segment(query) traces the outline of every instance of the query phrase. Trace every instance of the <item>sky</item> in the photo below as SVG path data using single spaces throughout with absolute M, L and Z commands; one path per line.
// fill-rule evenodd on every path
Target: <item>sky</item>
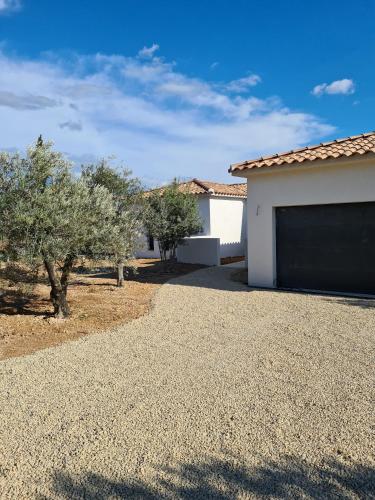
M 176 177 L 181 179 L 196 178 L 225 182 L 237 182 L 226 172 L 231 163 L 373 130 L 375 109 L 374 81 L 375 71 L 375 0 L 305 0 L 105 0 L 65 0 L 61 2 L 46 0 L 0 0 L 0 150 L 24 150 L 41 134 L 77 165 L 110 157 L 114 164 L 126 166 L 149 187 L 165 183 Z

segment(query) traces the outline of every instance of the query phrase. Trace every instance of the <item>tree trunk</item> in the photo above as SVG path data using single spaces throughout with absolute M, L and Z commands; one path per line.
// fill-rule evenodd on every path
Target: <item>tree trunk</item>
M 49 260 L 45 259 L 44 264 L 47 271 L 51 288 L 50 297 L 52 303 L 54 308 L 54 316 L 58 318 L 67 318 L 70 314 L 69 306 L 68 306 L 66 298 L 66 289 L 64 290 L 62 286 L 61 282 L 56 272 L 54 263 Z
M 166 260 L 164 258 L 164 251 L 161 246 L 159 241 L 159 249 L 161 261 L 162 261 Z
M 50 297 L 54 307 L 54 317 L 61 319 L 67 319 L 70 315 L 70 309 L 67 300 L 66 293 L 62 289 L 55 286 L 52 286 L 50 294 Z
M 117 287 L 124 287 L 124 263 L 122 262 L 118 262 L 117 265 Z
M 75 256 L 70 254 L 66 258 L 62 269 L 61 280 L 61 285 L 63 290 L 65 294 L 65 296 L 67 295 L 67 291 L 69 280 L 70 274 L 72 270 L 75 260 Z
M 176 251 L 177 247 L 175 246 L 173 246 L 170 253 L 170 259 L 172 262 L 176 262 L 177 260 Z
M 51 287 L 50 297 L 54 308 L 54 316 L 57 318 L 66 318 L 70 316 L 70 309 L 67 300 L 68 279 L 74 263 L 74 256 L 70 255 L 65 260 L 62 270 L 61 280 L 56 272 L 55 266 L 53 262 L 47 259 L 44 260 L 44 264 L 47 271 Z
M 166 261 L 167 259 L 167 249 L 163 246 L 160 245 L 160 241 L 159 243 L 159 249 L 160 253 L 161 261 Z

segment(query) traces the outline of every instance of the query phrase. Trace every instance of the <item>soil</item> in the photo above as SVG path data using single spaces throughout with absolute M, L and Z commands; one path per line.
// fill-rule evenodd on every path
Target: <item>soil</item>
M 139 272 L 135 274 L 130 271 L 124 288 L 116 288 L 116 273 L 109 267 L 93 267 L 89 264 L 77 267 L 71 277 L 68 293 L 68 298 L 72 313 L 70 318 L 63 320 L 55 319 L 52 315 L 53 309 L 49 299 L 50 288 L 44 275 L 40 275 L 35 283 L 30 283 L 30 276 L 25 273 L 20 282 L 16 284 L 8 279 L 3 270 L 0 271 L 0 359 L 21 356 L 93 333 L 106 330 L 120 324 L 124 324 L 145 314 L 149 311 L 154 294 L 161 285 L 170 279 L 191 272 L 204 266 L 173 263 L 163 263 L 155 259 L 140 259 L 133 262 Z
M 222 265 L 223 265 L 239 262 L 246 260 L 244 256 L 235 256 L 233 257 L 224 257 L 220 259 L 221 266 Z

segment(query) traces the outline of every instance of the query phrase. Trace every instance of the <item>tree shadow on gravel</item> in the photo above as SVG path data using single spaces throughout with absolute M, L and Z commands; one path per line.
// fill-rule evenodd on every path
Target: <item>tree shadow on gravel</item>
M 209 499 L 228 500 L 244 496 L 248 497 L 305 498 L 317 499 L 326 498 L 375 498 L 375 469 L 358 464 L 348 465 L 334 459 L 327 460 L 319 466 L 308 464 L 295 457 L 285 456 L 279 461 L 268 461 L 262 466 L 250 468 L 223 460 L 211 459 L 195 463 L 189 463 L 155 469 L 155 479 L 152 486 L 137 480 L 113 480 L 97 474 L 91 473 L 81 476 L 73 477 L 61 471 L 54 476 L 54 492 L 58 498 L 68 499 L 105 500 L 112 498 L 125 499 L 152 499 L 167 498 L 190 499 Z
M 345 297 L 339 297 L 333 298 L 325 298 L 324 300 L 328 301 L 332 303 L 333 302 L 340 305 L 344 305 L 352 307 L 358 307 L 364 309 L 374 309 L 375 311 L 375 299 L 371 298 Z
M 150 259 L 150 263 L 144 263 L 139 267 L 136 272 L 129 268 L 125 269 L 126 277 L 126 281 L 150 284 L 156 284 L 161 285 L 168 282 L 172 285 L 213 289 L 229 291 L 238 291 L 242 284 L 240 280 L 232 279 L 231 275 L 238 270 L 235 268 L 226 267 L 207 266 L 199 264 L 192 264 L 169 261 L 162 262 L 158 260 Z M 81 274 L 86 274 L 93 278 L 98 278 L 116 281 L 116 272 L 113 268 L 103 267 L 91 271 L 85 270 Z M 252 290 L 244 283 L 243 290 L 246 291 Z M 193 271 L 207 270 L 207 273 L 196 273 Z M 209 277 L 212 273 L 213 278 Z
M 198 264 L 187 264 L 170 261 L 162 262 L 154 259 L 150 259 L 150 263 L 144 263 L 138 267 L 136 273 L 130 268 L 125 268 L 126 281 L 132 281 L 142 283 L 163 284 L 170 280 L 170 279 L 179 277 L 197 270 L 208 267 Z M 90 272 L 85 271 L 85 274 L 89 274 L 93 278 L 105 278 L 115 280 L 116 278 L 116 272 L 113 268 L 107 267 L 102 267 Z

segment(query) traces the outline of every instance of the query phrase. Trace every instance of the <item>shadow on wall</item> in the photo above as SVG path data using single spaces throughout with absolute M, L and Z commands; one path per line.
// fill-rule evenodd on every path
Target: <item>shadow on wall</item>
M 375 498 L 375 468 L 359 464 L 347 464 L 336 459 L 330 459 L 319 465 L 308 464 L 296 457 L 284 456 L 278 461 L 267 461 L 262 466 L 250 467 L 239 465 L 237 460 L 221 460 L 213 458 L 195 463 L 185 463 L 181 465 L 155 468 L 155 475 L 151 484 L 135 479 L 116 480 L 92 473 L 81 476 L 70 476 L 64 472 L 56 473 L 53 480 L 54 493 L 60 498 L 69 499 L 84 499 L 88 500 L 117 498 L 124 499 L 151 499 L 168 498 L 191 499 L 214 499 L 227 500 L 244 496 L 283 498 L 289 499 L 302 498 Z

